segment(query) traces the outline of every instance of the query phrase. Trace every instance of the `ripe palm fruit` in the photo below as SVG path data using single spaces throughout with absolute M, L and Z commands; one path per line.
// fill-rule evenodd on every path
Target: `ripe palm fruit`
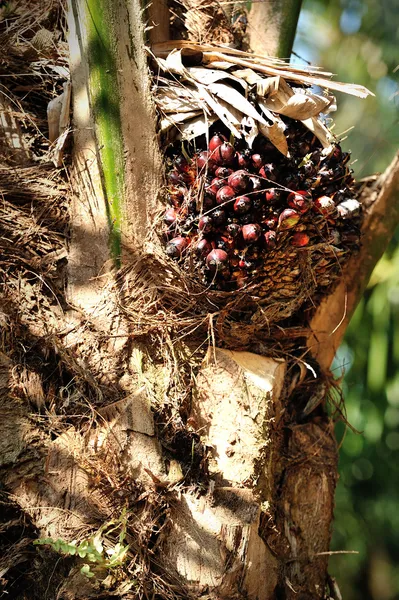
M 170 225 L 174 224 L 177 218 L 177 213 L 175 209 L 173 208 L 168 208 L 165 212 L 163 219 L 165 224 Z
M 229 186 L 222 186 L 218 191 L 216 195 L 216 201 L 218 205 L 224 205 L 230 202 L 234 199 L 235 195 L 235 193 L 233 189 Z
M 289 194 L 287 199 L 287 203 L 289 207 L 294 209 L 303 214 L 307 212 L 311 206 L 311 196 L 308 192 L 304 191 L 296 191 Z
M 210 195 L 215 197 L 218 191 L 221 187 L 225 186 L 225 180 L 217 177 L 212 180 L 210 185 L 209 186 L 205 188 L 205 192 Z
M 198 257 L 203 258 L 205 258 L 212 250 L 212 246 L 210 242 L 207 239 L 203 238 L 198 242 L 196 246 L 195 251 Z
M 226 251 L 219 249 L 214 249 L 207 255 L 206 262 L 207 268 L 213 273 L 222 271 L 226 269 L 228 265 L 228 255 Z
M 227 142 L 227 140 L 225 136 L 220 134 L 216 134 L 210 139 L 209 144 L 209 152 L 213 152 L 220 146 L 225 142 Z
M 247 190 L 250 180 L 248 172 L 244 170 L 239 170 L 232 173 L 228 178 L 228 185 L 233 189 L 235 193 L 241 193 Z
M 189 168 L 189 164 L 186 159 L 183 155 L 178 155 L 174 160 L 174 166 L 176 170 L 182 173 L 183 173 L 187 172 Z
M 252 163 L 255 169 L 259 171 L 262 167 L 264 162 L 262 157 L 260 154 L 256 154 L 256 153 L 252 155 Z
M 231 223 L 227 225 L 226 229 L 229 235 L 233 238 L 237 238 L 241 232 L 241 225 L 237 223 Z
M 251 153 L 249 149 L 247 149 L 240 152 L 237 152 L 237 158 L 238 166 L 243 169 L 248 169 L 251 165 Z
M 228 178 L 228 177 L 233 171 L 232 169 L 225 167 L 217 167 L 216 171 L 215 172 L 216 177 L 224 178 Z
M 238 214 L 244 214 L 251 210 L 252 206 L 252 202 L 250 198 L 247 196 L 242 196 L 237 198 L 234 204 L 234 212 Z
M 293 209 L 289 208 L 282 211 L 279 217 L 278 222 L 278 229 L 281 231 L 290 229 L 294 227 L 298 223 L 300 218 L 300 214 Z
M 256 242 L 260 238 L 262 231 L 260 225 L 256 224 L 247 224 L 242 227 L 242 234 L 244 241 L 248 243 L 252 243 Z
M 278 217 L 273 215 L 268 215 L 264 220 L 263 222 L 268 228 L 273 230 L 276 229 L 278 222 Z
M 270 181 L 276 181 L 277 179 L 277 175 L 276 170 L 273 164 L 272 163 L 268 163 L 268 164 L 263 165 L 259 171 L 259 175 L 264 178 Z
M 207 169 L 212 172 L 216 169 L 216 165 L 215 162 L 208 151 L 202 151 L 197 155 L 196 160 L 196 164 L 198 171 L 202 172 L 206 170 Z
M 212 217 L 208 215 L 204 215 L 199 219 L 198 228 L 203 234 L 204 234 L 208 233 L 212 231 L 214 227 L 214 222 Z
M 333 214 L 336 210 L 334 201 L 331 197 L 327 196 L 321 196 L 315 200 L 314 205 L 316 211 L 325 216 Z
M 186 249 L 188 245 L 187 239 L 181 236 L 179 236 L 174 238 L 167 244 L 166 249 L 166 253 L 172 258 L 180 258 Z
M 306 233 L 302 232 L 296 232 L 291 239 L 291 245 L 295 246 L 296 247 L 304 247 L 308 245 L 310 240 L 309 236 Z
M 216 226 L 220 226 L 225 224 L 226 220 L 226 211 L 221 208 L 215 208 L 212 212 L 211 214 L 212 220 Z
M 277 237 L 276 232 L 271 230 L 267 232 L 263 235 L 265 244 L 268 249 L 273 249 L 276 247 Z
M 235 151 L 233 146 L 228 142 L 224 142 L 218 146 L 212 154 L 212 160 L 218 164 L 218 165 L 225 166 L 231 165 L 234 161 L 236 155 L 236 151 Z

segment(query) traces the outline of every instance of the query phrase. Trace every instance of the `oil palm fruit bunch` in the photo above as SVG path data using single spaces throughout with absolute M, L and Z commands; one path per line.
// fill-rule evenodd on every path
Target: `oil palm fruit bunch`
M 212 289 L 230 291 L 257 284 L 259 296 L 278 299 L 294 296 L 307 281 L 315 288 L 329 286 L 340 273 L 342 262 L 359 246 L 360 226 L 360 203 L 355 199 L 354 183 L 348 163 L 350 156 L 336 143 L 325 150 L 318 139 L 299 121 L 285 117 L 286 133 L 289 151 L 286 157 L 264 137 L 259 135 L 250 146 L 245 140 L 229 141 L 221 123 L 216 124 L 207 145 L 188 156 L 172 150 L 168 164 L 167 207 L 163 216 L 163 239 L 168 256 L 179 263 L 183 269 Z

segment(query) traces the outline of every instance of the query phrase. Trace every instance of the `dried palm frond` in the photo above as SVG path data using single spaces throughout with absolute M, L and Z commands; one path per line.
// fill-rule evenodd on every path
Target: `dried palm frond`
M 320 116 L 336 109 L 335 99 L 327 90 L 336 90 L 363 98 L 372 93 L 362 86 L 331 81 L 332 74 L 313 67 L 300 67 L 289 64 L 279 59 L 251 54 L 226 47 L 199 44 L 178 40 L 153 45 L 150 51 L 163 75 L 157 78 L 154 92 L 155 102 L 162 115 L 161 132 L 165 132 L 175 125 L 180 129 L 178 138 L 189 139 L 208 132 L 210 119 L 220 119 L 237 139 L 244 137 L 249 144 L 259 132 L 269 139 L 283 155 L 288 156 L 288 148 L 284 133 L 286 127 L 281 116 L 289 117 L 300 121 L 320 140 L 324 148 L 329 148 L 333 137 Z M 313 93 L 306 88 L 309 86 L 318 86 L 324 88 L 324 95 Z M 195 127 L 190 123 L 195 120 Z

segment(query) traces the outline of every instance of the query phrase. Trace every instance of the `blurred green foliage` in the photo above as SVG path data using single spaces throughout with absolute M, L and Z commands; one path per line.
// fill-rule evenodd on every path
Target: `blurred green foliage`
M 353 432 L 342 423 L 337 424 L 337 437 L 342 442 L 340 452 L 340 479 L 337 490 L 332 551 L 357 551 L 359 554 L 336 554 L 330 560 L 330 572 L 337 578 L 344 600 L 391 600 L 399 598 L 399 248 L 398 232 L 385 255 L 376 268 L 364 297 L 356 311 L 334 364 L 337 377 L 344 370 L 343 389 L 348 420 L 360 433 Z M 355 175 L 359 178 L 385 169 L 399 147 L 399 5 L 398 0 L 304 0 L 294 50 L 302 58 L 334 72 L 340 81 L 361 83 L 374 92 L 376 96 L 363 100 L 338 94 L 338 112 L 334 115 L 335 133 L 339 134 L 351 128 L 343 145 L 346 150 L 351 150 Z

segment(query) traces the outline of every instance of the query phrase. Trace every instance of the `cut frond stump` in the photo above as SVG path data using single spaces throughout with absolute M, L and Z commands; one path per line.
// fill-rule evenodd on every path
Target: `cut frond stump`
M 292 340 L 293 328 L 305 325 L 306 318 L 340 276 L 343 264 L 360 246 L 361 208 L 347 153 L 343 152 L 325 116 L 336 109 L 336 101 L 330 90 L 338 90 L 364 98 L 371 93 L 365 87 L 331 81 L 331 75 L 313 67 L 306 68 L 224 47 L 194 44 L 184 41 L 172 41 L 153 45 L 149 51 L 154 73 L 154 98 L 159 114 L 159 134 L 165 157 L 167 180 L 164 196 L 166 207 L 155 226 L 166 254 L 157 250 L 132 267 L 134 281 L 141 272 L 140 298 L 149 302 L 141 313 L 150 330 L 159 318 L 159 310 L 184 322 L 187 328 L 200 328 L 211 318 L 216 342 L 248 347 L 256 340 L 276 339 L 276 323 L 281 331 L 287 329 Z M 142 288 L 144 271 L 148 271 L 148 294 Z M 311 86 L 323 89 L 318 93 Z

